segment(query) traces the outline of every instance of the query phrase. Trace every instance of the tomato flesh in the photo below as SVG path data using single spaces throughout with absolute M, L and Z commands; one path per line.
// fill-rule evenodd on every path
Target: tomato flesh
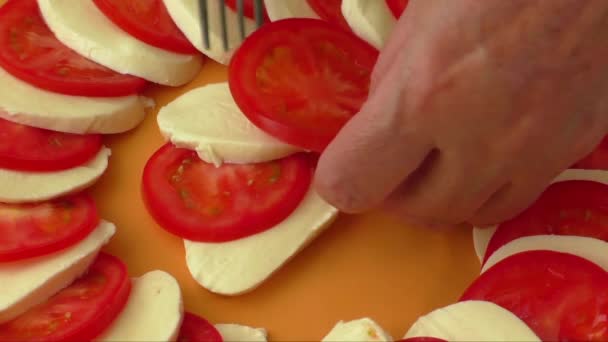
M 170 16 L 162 0 L 93 0 L 97 7 L 112 21 L 122 29 L 134 37 L 146 43 L 159 48 L 183 54 L 197 54 L 198 50 L 194 47 L 176 25 Z
M 0 118 L 0 168 L 24 171 L 36 171 L 40 172 L 65 170 L 79 166 L 92 159 L 100 150 L 102 146 L 102 140 L 101 135 L 81 135 L 56 132 L 15 123 Z
M 183 320 L 178 339 L 176 340 L 179 342 L 222 342 L 223 338 L 215 327 L 207 321 L 200 317 L 189 312 L 185 312 Z
M 94 338 L 104 331 L 119 314 L 127 302 L 131 287 L 126 267 L 121 261 L 114 257 L 106 254 L 100 254 L 91 266 L 87 274 L 43 303 L 35 307 L 13 320 L 0 325 L 0 341 L 88 341 Z
M 378 56 L 377 50 L 357 37 L 321 20 L 296 18 L 278 21 L 264 26 L 252 34 L 241 46 L 235 54 L 229 68 L 229 81 L 231 92 L 239 107 L 252 123 L 269 134 L 288 143 L 313 151 L 322 151 L 350 118 L 358 112 L 368 96 L 371 74 Z
M 510 311 L 521 319 L 544 341 L 608 341 L 608 273 L 598 266 L 588 260 L 569 254 L 547 251 L 530 251 L 511 256 L 501 261 L 482 274 L 465 292 L 460 300 L 482 300 L 492 302 Z
M 255 19 L 255 8 L 253 0 L 244 0 L 243 5 L 244 15 L 249 18 L 251 19 Z M 235 12 L 237 12 L 238 11 L 237 0 L 224 0 L 224 2 L 229 8 Z M 266 10 L 266 8 L 264 5 L 264 12 L 263 10 L 264 20 L 266 22 L 270 22 L 270 19 Z
M 386 0 L 388 6 L 393 14 L 396 18 L 400 18 L 400 17 L 405 10 L 409 2 L 409 0 Z
M 592 153 L 591 153 L 580 161 L 575 164 L 572 168 L 579 169 L 604 170 L 608 170 L 608 137 L 605 137 Z
M 61 43 L 50 30 L 44 21 L 39 11 L 36 0 L 9 0 L 4 6 L 0 7 L 0 66 L 13 76 L 39 88 L 62 94 L 81 96 L 100 97 L 113 97 L 131 95 L 141 90 L 146 84 L 145 80 L 132 76 L 120 74 L 87 59 L 81 56 Z
M 306 155 L 300 154 L 271 162 L 245 165 L 225 164 L 218 168 L 199 159 L 195 152 L 177 148 L 172 145 L 167 144 L 154 154 L 145 167 L 143 179 L 143 196 L 151 214 L 164 229 L 183 238 L 196 241 L 219 242 L 234 240 L 265 231 L 280 223 L 293 212 L 309 189 L 313 171 L 312 164 Z
M 89 195 L 81 194 L 48 202 L 33 204 L 10 204 L 0 203 L 0 262 L 6 262 L 46 255 L 71 246 L 83 239 L 98 226 L 99 220 L 97 209 L 93 200 Z
M 608 185 L 591 181 L 581 181 L 577 180 L 554 183 L 546 190 L 532 206 L 516 217 L 499 225 L 489 242 L 484 263 L 495 251 L 509 242 L 521 237 L 537 235 L 570 235 L 596 238 L 608 242 Z
M 306 0 L 309 5 L 317 14 L 322 19 L 330 23 L 338 25 L 341 28 L 345 30 L 350 32 L 351 30 L 349 25 L 342 13 L 342 9 L 341 8 L 343 0 Z

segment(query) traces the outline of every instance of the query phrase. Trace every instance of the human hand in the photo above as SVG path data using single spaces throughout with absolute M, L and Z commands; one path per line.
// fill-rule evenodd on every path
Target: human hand
M 512 0 L 441 0 L 434 1 L 412 0 L 382 54 L 374 71 L 369 99 L 360 112 L 349 122 L 321 156 L 316 177 L 317 189 L 326 200 L 345 212 L 359 213 L 385 203 L 389 208 L 408 220 L 433 225 L 468 223 L 489 225 L 512 217 L 530 205 L 558 174 L 593 149 L 608 131 L 608 2 L 601 0 Z

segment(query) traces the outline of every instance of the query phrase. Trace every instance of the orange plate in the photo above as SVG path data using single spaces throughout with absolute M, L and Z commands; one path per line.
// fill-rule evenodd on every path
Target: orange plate
M 119 231 L 105 250 L 126 260 L 133 277 L 157 269 L 168 271 L 178 279 L 183 290 L 186 309 L 202 315 L 214 323 L 238 323 L 268 329 L 270 340 L 278 341 L 293 340 L 320 340 L 338 321 L 367 317 L 373 318 L 396 338 L 400 338 L 417 317 L 433 309 L 454 302 L 477 274 L 479 265 L 474 255 L 470 229 L 462 229 L 447 233 L 405 227 L 382 213 L 373 213 L 356 217 L 343 216 L 327 231 L 260 287 L 251 293 L 236 297 L 224 297 L 212 294 L 201 287 L 191 278 L 186 267 L 182 241 L 161 229 L 147 213 L 140 197 L 141 174 L 146 161 L 163 142 L 156 123 L 157 110 L 188 90 L 202 85 L 226 80 L 226 68 L 208 61 L 197 80 L 184 88 L 152 87 L 145 95 L 156 99 L 156 110 L 148 115 L 144 123 L 129 133 L 106 138 L 106 143 L 113 151 L 108 171 L 92 191 L 98 202 L 103 218 L 116 223 Z

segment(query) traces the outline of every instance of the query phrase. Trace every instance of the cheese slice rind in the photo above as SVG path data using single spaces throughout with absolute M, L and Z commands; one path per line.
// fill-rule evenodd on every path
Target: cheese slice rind
M 222 337 L 224 342 L 267 342 L 267 333 L 265 329 L 259 328 L 254 328 L 246 326 L 235 324 L 216 324 L 215 327 L 218 331 Z
M 314 10 L 308 3 L 307 0 L 264 0 L 269 18 L 273 21 L 290 18 L 305 18 L 320 19 L 319 15 Z
M 62 132 L 81 134 L 96 133 L 109 134 L 125 132 L 134 128 L 143 120 L 145 113 L 145 108 L 150 103 L 147 99 L 135 95 L 131 96 L 110 98 L 96 98 L 64 95 L 47 91 L 33 86 L 10 75 L 4 69 L 0 68 L 0 118 L 30 126 Z
M 441 308 L 419 318 L 409 330 L 403 338 L 430 337 L 442 339 L 446 341 L 525 341 L 530 342 L 542 340 L 519 318 L 507 310 L 491 302 L 479 301 L 464 301 Z
M 207 0 L 208 12 L 208 21 L 210 48 L 205 48 L 203 44 L 202 29 L 199 13 L 198 0 L 163 0 L 164 3 L 171 17 L 181 31 L 196 48 L 204 54 L 219 63 L 226 65 L 228 64 L 236 48 L 240 47 L 241 39 L 237 14 L 229 7 L 225 8 L 229 48 L 227 51 L 224 50 L 222 36 L 222 27 L 219 14 L 221 6 L 223 6 L 223 0 Z M 244 19 L 246 35 L 252 32 L 256 29 L 255 22 L 246 16 Z
M 349 0 L 347 1 L 342 1 L 342 5 L 341 9 L 344 17 L 353 31 L 361 38 L 380 50 L 386 43 L 397 21 L 385 1 L 355 0 Z
M 244 238 L 228 242 L 218 243 L 204 243 L 185 240 L 186 259 L 188 268 L 194 279 L 202 286 L 215 293 L 226 295 L 237 295 L 251 290 L 259 285 L 302 249 L 332 223 L 337 216 L 338 210 L 326 203 L 312 188 L 291 215 L 278 225 L 266 231 Z
M 6 169 L 0 169 L 0 202 L 9 203 L 17 203 L 45 201 L 81 191 L 87 188 L 96 182 L 103 174 L 107 168 L 108 164 L 108 160 L 111 154 L 110 149 L 103 147 L 94 158 L 85 164 L 74 168 L 55 172 L 32 172 L 18 171 Z
M 260 130 L 247 119 L 235 103 L 231 94 L 227 83 L 218 83 L 204 86 L 193 90 L 183 95 L 161 109 L 157 118 L 158 124 L 162 134 L 176 146 L 197 151 L 198 156 L 203 160 L 218 166 L 225 162 L 242 164 L 264 162 L 279 159 L 299 151 L 296 147 L 286 144 Z
M 177 339 L 183 317 L 183 307 L 181 290 L 178 283 L 172 275 L 162 271 L 152 271 L 132 280 L 132 289 L 125 307 L 109 328 L 98 337 L 95 341 L 110 341 L 123 342 L 132 341 L 136 342 L 145 341 L 149 342 L 162 341 L 173 341 Z
M 376 322 L 369 318 L 363 318 L 356 320 L 347 322 L 341 321 L 337 323 L 334 327 L 322 340 L 322 342 L 344 342 L 381 341 L 386 342 L 393 341 L 392 337 L 377 324 Z
M 173 86 L 180 86 L 192 80 L 198 73 L 202 65 L 202 59 L 197 55 L 180 54 L 149 45 L 133 37 L 118 27 L 97 8 L 93 1 L 55 0 L 37 0 L 43 16 L 49 27 L 60 41 L 83 56 L 117 72 L 136 76 L 158 84 Z
M 84 273 L 95 259 L 99 251 L 110 239 L 114 235 L 116 228 L 112 223 L 102 221 L 96 229 L 89 234 L 86 238 L 72 246 L 48 255 L 9 263 L 0 263 L 0 323 L 6 322 L 18 316 L 38 304 L 43 302 L 70 284 Z

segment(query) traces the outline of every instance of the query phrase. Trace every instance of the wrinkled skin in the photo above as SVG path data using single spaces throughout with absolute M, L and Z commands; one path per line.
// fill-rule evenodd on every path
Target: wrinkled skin
M 412 0 L 399 22 L 374 71 L 369 99 L 359 114 L 349 122 L 321 156 L 315 184 L 324 198 L 345 212 L 360 213 L 383 204 L 406 221 L 439 226 L 467 223 L 485 226 L 513 217 L 531 204 L 559 173 L 591 151 L 608 131 L 608 0 L 432 0 Z

